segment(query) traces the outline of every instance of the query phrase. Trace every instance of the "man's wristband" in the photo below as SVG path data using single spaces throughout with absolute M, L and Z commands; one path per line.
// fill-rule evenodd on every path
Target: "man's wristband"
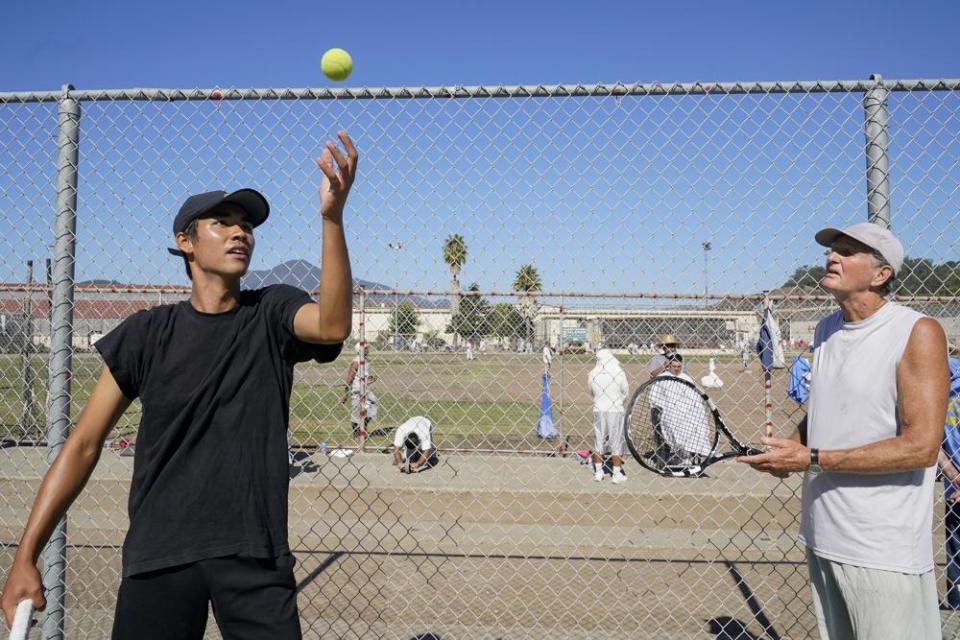
M 820 453 L 818 448 L 810 448 L 810 463 L 808 468 L 810 472 L 814 473 L 818 473 L 823 471 L 823 470 L 820 464 L 819 453 Z

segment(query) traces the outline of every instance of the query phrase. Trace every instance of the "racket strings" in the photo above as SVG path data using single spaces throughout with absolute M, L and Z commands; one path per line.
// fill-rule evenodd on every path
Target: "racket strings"
M 629 425 L 630 437 L 637 451 L 650 465 L 660 469 L 691 466 L 698 464 L 713 453 L 717 435 L 711 412 L 704 399 L 694 388 L 675 378 L 664 377 L 649 383 L 636 398 L 630 412 Z

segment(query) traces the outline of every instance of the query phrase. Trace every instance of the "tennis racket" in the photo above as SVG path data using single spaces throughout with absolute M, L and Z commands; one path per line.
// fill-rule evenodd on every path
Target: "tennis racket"
M 760 454 L 759 450 L 747 447 L 738 441 L 726 427 L 714 402 L 691 382 L 675 376 L 661 375 L 646 382 L 635 391 L 630 400 L 624 420 L 625 439 L 631 453 L 641 466 L 660 475 L 676 477 L 697 477 L 710 465 L 735 456 Z M 718 449 L 722 433 L 730 447 L 721 453 Z
M 26 598 L 18 604 L 10 631 L 9 640 L 27 640 L 31 624 L 34 607 L 32 600 Z

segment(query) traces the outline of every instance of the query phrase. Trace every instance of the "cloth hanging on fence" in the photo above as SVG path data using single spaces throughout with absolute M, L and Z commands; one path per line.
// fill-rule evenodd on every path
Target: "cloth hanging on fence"
M 763 311 L 763 319 L 756 348 L 764 371 L 768 373 L 774 368 L 785 368 L 785 358 L 780 341 L 779 324 L 773 314 L 772 308 L 768 307 Z
M 811 375 L 811 368 L 810 364 L 805 357 L 799 356 L 795 356 L 790 369 L 790 374 L 788 392 L 788 396 L 802 406 L 806 401 L 809 393 L 809 387 Z
M 773 366 L 773 338 L 771 328 L 768 322 L 769 313 L 769 309 L 764 312 L 764 319 L 760 328 L 759 337 L 756 348 L 763 370 L 769 374 Z
M 561 435 L 554 425 L 552 411 L 552 404 L 549 389 L 549 374 L 544 373 L 542 377 L 543 384 L 542 388 L 540 408 L 540 413 L 537 426 L 537 435 L 542 438 L 549 439 L 555 438 Z

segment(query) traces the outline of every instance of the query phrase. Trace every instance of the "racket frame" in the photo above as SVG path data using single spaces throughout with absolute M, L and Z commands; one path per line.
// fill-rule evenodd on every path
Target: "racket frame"
M 699 477 L 707 467 L 717 462 L 734 457 L 746 455 L 755 455 L 763 452 L 744 445 L 732 434 L 725 424 L 716 405 L 708 395 L 694 384 L 680 377 L 661 375 L 646 381 L 635 390 L 630 399 L 627 410 L 624 415 L 624 438 L 632 456 L 645 469 L 666 477 Z M 686 467 L 671 467 L 661 468 L 650 464 L 633 443 L 630 432 L 631 417 L 639 397 L 647 392 L 650 387 L 666 380 L 682 384 L 694 391 L 702 399 L 712 415 L 714 426 L 711 445 L 711 451 L 703 462 Z M 721 433 L 728 439 L 733 450 L 722 453 L 717 453 Z

